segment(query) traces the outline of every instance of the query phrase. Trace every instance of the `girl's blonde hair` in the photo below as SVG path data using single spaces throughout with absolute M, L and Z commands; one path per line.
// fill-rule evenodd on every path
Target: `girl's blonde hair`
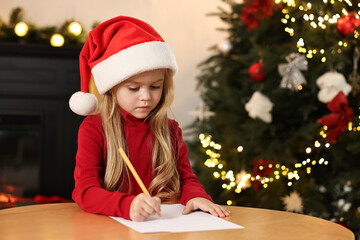
M 152 152 L 153 179 L 149 187 L 149 191 L 152 196 L 158 196 L 164 200 L 168 200 L 179 197 L 180 187 L 179 174 L 176 167 L 176 155 L 173 148 L 168 123 L 167 113 L 173 100 L 174 95 L 174 91 L 172 73 L 170 69 L 166 69 L 162 96 L 158 104 L 149 115 L 147 119 L 154 135 L 154 140 Z M 122 125 L 122 117 L 119 105 L 117 103 L 116 98 L 110 91 L 104 94 L 100 108 L 105 136 L 107 145 L 107 162 L 103 184 L 103 188 L 110 191 L 122 190 L 126 183 L 131 191 L 131 187 L 129 178 L 130 174 L 125 164 L 118 151 L 121 146 L 126 151 L 127 148 Z

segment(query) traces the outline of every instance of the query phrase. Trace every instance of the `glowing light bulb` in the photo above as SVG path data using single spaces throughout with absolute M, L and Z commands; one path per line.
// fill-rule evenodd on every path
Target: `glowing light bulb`
M 28 25 L 24 22 L 20 22 L 16 24 L 14 30 L 15 34 L 20 37 L 22 37 L 26 35 L 28 31 Z
M 204 134 L 200 134 L 199 137 L 200 140 L 204 140 L 205 139 L 205 135 Z
M 53 34 L 50 40 L 50 44 L 54 47 L 59 47 L 63 46 L 65 41 L 63 36 L 60 34 Z
M 302 46 L 304 46 L 304 42 L 303 38 L 300 38 L 297 43 L 297 45 Z
M 68 31 L 73 34 L 73 35 L 78 36 L 81 34 L 82 30 L 82 29 L 81 25 L 77 22 L 71 22 L 68 27 Z

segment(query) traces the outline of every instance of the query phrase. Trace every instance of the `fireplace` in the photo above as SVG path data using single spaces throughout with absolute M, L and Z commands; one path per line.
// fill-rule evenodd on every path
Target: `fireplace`
M 42 139 L 42 131 L 41 127 L 42 123 L 42 116 L 34 113 L 26 113 L 0 113 L 0 175 L 1 177 L 0 192 L 11 192 L 18 196 L 32 196 L 40 192 L 39 184 L 41 156 L 43 145 L 41 141 Z
M 71 199 L 71 192 L 74 186 L 73 175 L 77 145 L 77 130 L 83 118 L 72 113 L 68 106 L 68 100 L 71 94 L 79 90 L 80 84 L 78 65 L 78 57 L 81 47 L 69 47 L 55 48 L 45 45 L 33 45 L 6 43 L 0 43 L 0 193 L 21 198 L 31 198 L 38 194 L 48 196 L 55 195 L 67 199 Z

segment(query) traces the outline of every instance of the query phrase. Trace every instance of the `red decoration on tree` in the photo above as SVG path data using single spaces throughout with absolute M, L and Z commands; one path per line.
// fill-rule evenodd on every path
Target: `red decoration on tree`
M 349 13 L 349 14 L 342 17 L 338 20 L 337 24 L 337 28 L 341 35 L 346 36 L 353 33 L 356 28 L 360 26 L 360 20 L 359 15 L 358 15 L 355 13 Z
M 344 222 L 344 220 L 342 219 L 338 219 L 340 220 L 336 221 L 336 223 L 344 227 L 349 228 L 350 227 L 350 223 L 348 222 Z
M 274 169 L 269 167 L 269 164 L 274 164 L 274 161 L 267 160 L 263 159 L 254 159 L 253 165 L 253 169 L 252 176 L 254 177 L 258 176 L 262 177 L 270 174 L 274 172 Z M 261 184 L 261 181 L 257 180 L 255 180 L 253 184 L 254 190 L 255 188 L 256 192 Z
M 260 62 L 255 63 L 250 66 L 249 71 L 249 75 L 252 80 L 256 82 L 260 82 L 264 80 L 265 76 L 265 72 L 266 68 L 264 64 L 260 61 Z
M 353 111 L 348 105 L 348 101 L 344 93 L 341 90 L 327 105 L 328 109 L 333 112 L 317 120 L 326 127 L 327 125 L 326 138 L 324 139 L 332 141 L 334 144 L 338 138 L 346 129 L 348 124 L 353 118 Z
M 268 17 L 272 16 L 272 13 L 275 5 L 273 0 L 245 0 L 244 2 L 244 6 L 241 11 L 241 20 L 247 27 L 248 31 L 252 29 L 257 28 L 259 24 L 266 16 Z

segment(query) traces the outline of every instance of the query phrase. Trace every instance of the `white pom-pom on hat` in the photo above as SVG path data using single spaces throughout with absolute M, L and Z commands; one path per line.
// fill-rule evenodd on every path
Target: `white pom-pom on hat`
M 69 101 L 69 106 L 73 112 L 79 115 L 84 116 L 90 115 L 92 113 L 97 109 L 98 102 L 96 97 L 94 94 L 81 92 L 80 90 L 72 95 Z

